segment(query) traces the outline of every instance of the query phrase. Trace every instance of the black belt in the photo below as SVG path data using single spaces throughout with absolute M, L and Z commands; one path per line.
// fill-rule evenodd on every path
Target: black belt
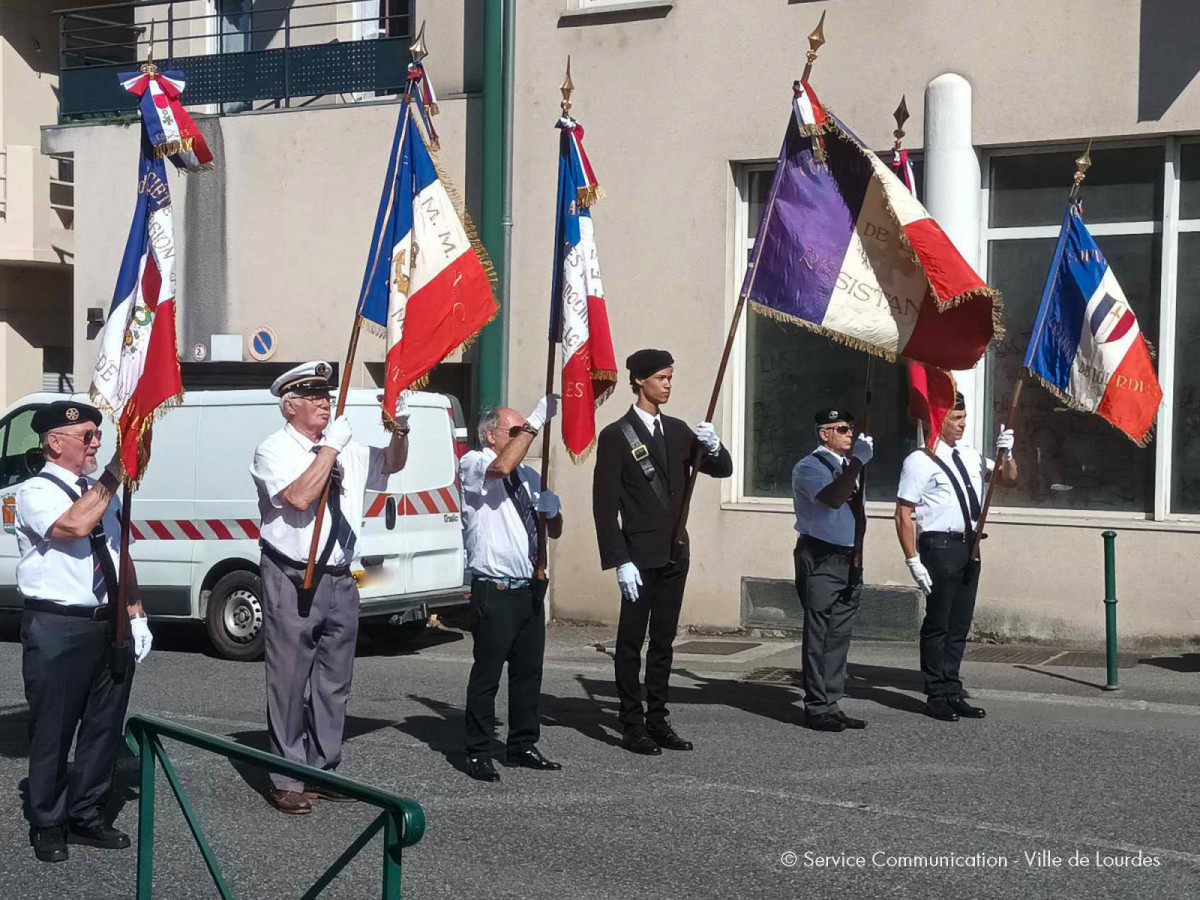
M 107 621 L 111 616 L 111 607 L 108 603 L 97 606 L 77 606 L 65 605 L 54 601 L 32 598 L 24 598 L 24 606 L 26 610 L 41 612 L 62 616 L 87 619 L 95 621 Z
M 922 532 L 918 541 L 928 538 L 937 537 L 964 543 L 969 543 L 971 536 L 962 532 L 939 531 L 935 532 Z
M 307 571 L 307 563 L 295 560 L 277 550 L 265 541 L 260 539 L 259 544 L 262 553 L 278 565 L 302 571 Z M 325 574 L 329 574 L 337 576 L 351 576 L 351 567 L 347 565 L 335 566 L 327 566 L 316 565 L 313 573 L 318 576 Z
M 807 546 L 816 553 L 827 554 L 835 554 L 849 557 L 853 557 L 854 549 L 852 546 L 846 546 L 838 545 L 823 541 L 802 533 L 798 539 L 797 548 L 801 546 Z

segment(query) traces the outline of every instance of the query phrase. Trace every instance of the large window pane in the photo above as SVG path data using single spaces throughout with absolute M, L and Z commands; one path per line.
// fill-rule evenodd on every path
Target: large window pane
M 1200 144 L 1185 144 L 1181 146 L 1180 189 L 1180 217 L 1184 219 L 1200 218 Z
M 774 173 L 773 169 L 766 170 L 753 170 L 748 173 L 748 194 L 747 236 L 751 241 L 756 237 L 759 224 L 768 199 Z
M 815 447 L 814 413 L 821 407 L 849 409 L 862 423 L 868 356 L 836 344 L 825 338 L 751 312 L 747 316 L 747 391 L 745 409 L 745 470 L 743 491 L 746 496 L 791 497 L 791 471 L 797 461 Z M 876 359 L 873 363 L 871 429 L 875 437 L 876 454 L 867 471 L 868 500 L 894 500 L 903 457 L 916 447 L 915 428 L 906 423 L 907 384 L 902 367 Z
M 1179 260 L 1176 325 L 1173 439 L 1171 508 L 1174 513 L 1200 513 L 1200 233 L 1184 233 L 1179 235 Z
M 989 223 L 991 227 L 1061 225 L 1076 168 L 1074 162 L 1081 150 L 994 157 L 991 162 Z M 1086 216 L 1089 223 L 1110 222 L 1155 221 L 1161 219 L 1164 149 L 1156 147 L 1092 150 L 1093 166 L 1088 170 L 1084 196 Z
M 1035 381 L 1026 383 L 1015 419 L 1020 485 L 996 490 L 995 504 L 1018 507 L 1152 512 L 1154 452 L 1139 448 L 1098 416 L 1070 410 Z M 1039 303 L 1055 240 L 993 241 L 989 247 L 989 282 L 1004 292 L 1006 336 L 993 351 L 988 379 L 991 413 L 991 425 L 986 450 L 991 453 L 992 436 L 1007 413 Z M 1157 340 L 1161 242 L 1157 235 L 1101 236 L 1096 239 L 1125 292 L 1149 341 Z

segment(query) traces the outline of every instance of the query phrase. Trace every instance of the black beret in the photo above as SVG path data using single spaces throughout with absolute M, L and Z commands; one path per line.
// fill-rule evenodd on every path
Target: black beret
M 854 424 L 854 416 L 848 411 L 835 408 L 822 408 L 815 415 L 814 419 L 816 425 L 821 426 L 833 424 L 840 422 L 845 422 L 850 424 Z
M 102 414 L 97 408 L 89 404 L 68 400 L 53 401 L 39 410 L 32 416 L 31 427 L 36 433 L 42 434 L 55 429 L 86 422 L 98 425 L 102 424 Z
M 964 395 L 960 392 L 956 392 L 954 405 L 952 409 L 958 411 L 966 411 Z
M 674 360 L 669 351 L 656 349 L 643 349 L 634 352 L 627 357 L 626 366 L 632 378 L 647 378 L 661 370 L 674 365 Z

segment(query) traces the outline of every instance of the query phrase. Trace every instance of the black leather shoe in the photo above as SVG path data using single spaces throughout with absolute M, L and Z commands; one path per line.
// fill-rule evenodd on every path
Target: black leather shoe
M 558 771 L 563 768 L 561 764 L 546 759 L 535 746 L 521 750 L 507 752 L 507 764 L 542 771 Z
M 986 711 L 981 708 L 972 706 L 960 697 L 954 697 L 947 700 L 949 707 L 962 718 L 983 719 L 986 715 Z
M 646 732 L 653 741 L 661 748 L 677 751 L 690 751 L 694 749 L 693 743 L 680 737 L 669 724 L 665 723 L 657 727 L 647 727 Z
M 946 699 L 942 698 L 928 700 L 925 706 L 926 715 L 939 720 L 949 722 L 955 722 L 959 721 L 959 714 L 954 710 Z
M 485 782 L 498 782 L 500 777 L 494 766 L 491 756 L 467 756 L 467 774 L 473 779 Z
M 804 726 L 812 730 L 827 732 L 840 732 L 846 730 L 847 725 L 840 720 L 835 714 L 829 714 L 811 715 L 805 711 L 804 720 Z
M 631 752 L 643 755 L 661 755 L 662 751 L 660 746 L 650 736 L 645 728 L 632 728 L 625 732 L 622 739 L 622 746 Z
M 50 827 L 30 829 L 30 842 L 39 861 L 52 863 L 66 861 L 68 857 L 65 826 L 54 826 Z
M 843 712 L 839 711 L 836 715 L 837 720 L 843 724 L 847 729 L 854 730 L 861 730 L 866 728 L 868 723 L 864 720 L 848 716 Z
M 105 849 L 119 850 L 128 848 L 132 845 L 129 836 L 123 832 L 108 825 L 100 824 L 89 826 L 81 826 L 72 824 L 68 828 L 67 843 L 85 845 Z

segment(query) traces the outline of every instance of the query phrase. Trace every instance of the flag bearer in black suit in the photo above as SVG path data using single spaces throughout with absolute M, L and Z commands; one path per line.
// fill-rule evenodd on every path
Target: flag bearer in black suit
M 686 531 L 677 547 L 671 545 L 681 510 L 684 490 L 697 442 L 704 446 L 700 471 L 715 478 L 729 477 L 734 469 L 729 452 L 722 446 L 711 423 L 701 422 L 694 431 L 682 420 L 662 415 L 659 408 L 670 398 L 674 360 L 666 350 L 638 350 L 625 360 L 636 402 L 622 418 L 603 429 L 598 438 L 593 488 L 593 507 L 602 567 L 616 570 L 622 597 L 615 654 L 615 669 L 624 747 L 635 753 L 658 755 L 662 748 L 691 751 L 693 744 L 679 737 L 669 723 L 667 706 L 668 686 L 675 638 L 689 564 L 689 547 Z M 649 627 L 645 682 L 646 706 L 643 710 L 640 679 L 641 647 Z

